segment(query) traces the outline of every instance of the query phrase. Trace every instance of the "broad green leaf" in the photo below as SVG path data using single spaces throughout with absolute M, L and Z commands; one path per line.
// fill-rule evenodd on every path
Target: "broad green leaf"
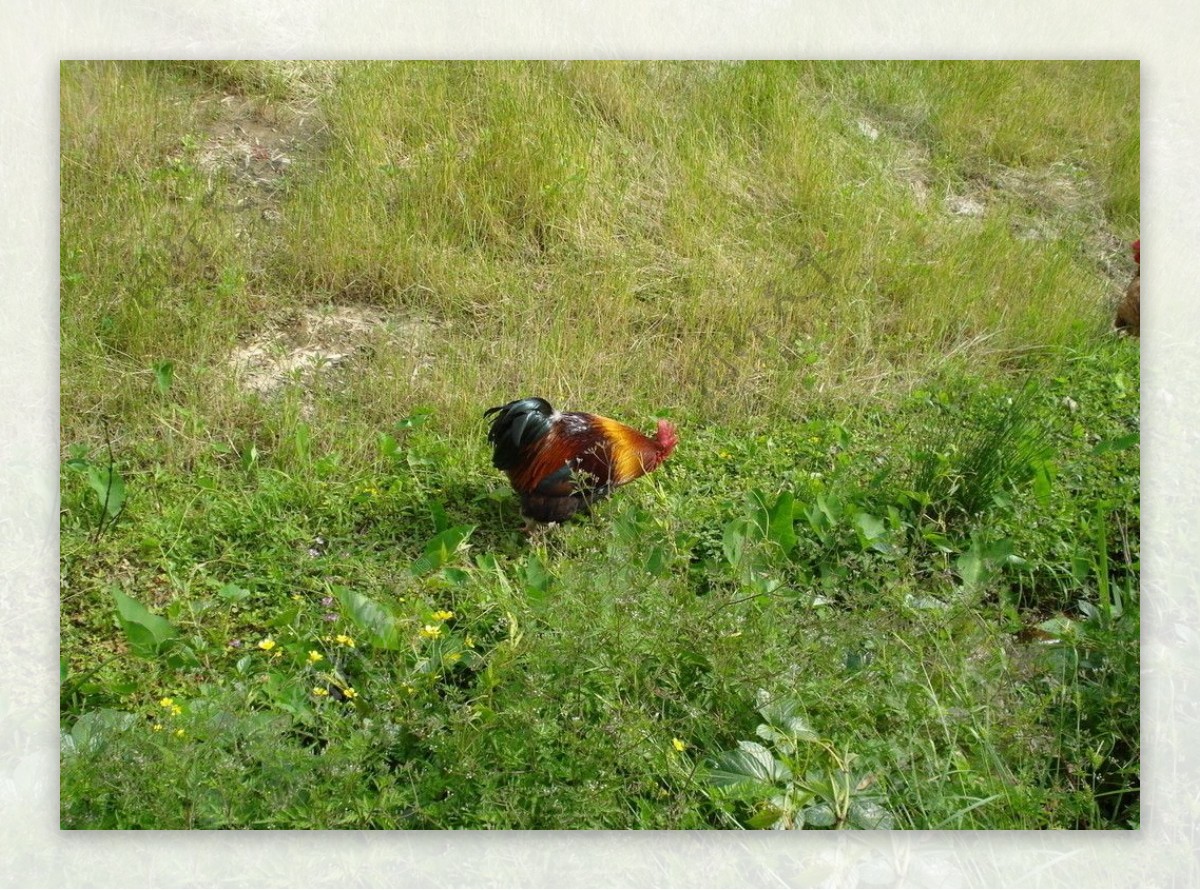
M 1137 431 L 1131 433 L 1097 442 L 1093 449 L 1093 453 L 1099 454 L 1122 451 L 1135 446 L 1139 443 L 1140 435 Z
M 886 527 L 884 523 L 880 518 L 865 512 L 860 512 L 855 515 L 855 523 L 867 540 L 873 542 L 882 537 L 886 534 Z
M 655 545 L 651 550 L 649 555 L 646 560 L 645 567 L 647 573 L 657 577 L 661 577 L 668 574 L 669 566 L 669 561 L 662 545 Z
M 738 749 L 722 753 L 711 759 L 706 772 L 706 781 L 718 787 L 729 788 L 742 785 L 772 785 L 790 780 L 792 774 L 785 764 L 775 759 L 765 747 L 758 743 L 750 741 L 740 741 Z
M 154 364 L 153 368 L 155 376 L 155 380 L 156 386 L 160 393 L 165 395 L 171 387 L 173 381 L 174 365 L 172 361 L 163 361 Z
M 851 801 L 848 811 L 848 822 L 851 828 L 863 830 L 889 830 L 894 828 L 894 817 L 883 806 L 872 800 L 861 800 L 857 799 Z
M 296 620 L 300 613 L 300 608 L 299 604 L 291 603 L 270 619 L 265 622 L 266 626 L 272 628 L 282 628 L 292 625 Z
M 1012 542 L 1006 539 L 993 542 L 986 542 L 976 538 L 969 549 L 961 555 L 955 563 L 965 587 L 970 590 L 975 589 L 987 583 L 997 574 L 999 567 L 1012 557 Z
M 728 565 L 735 568 L 741 565 L 745 549 L 748 528 L 750 521 L 744 517 L 733 520 L 726 525 L 723 533 L 722 548 L 725 559 Z
M 115 518 L 122 508 L 125 498 L 125 488 L 122 477 L 112 468 L 103 468 L 96 466 L 89 466 L 87 470 L 88 482 L 97 495 L 100 504 L 105 511 L 109 518 Z
M 194 650 L 191 646 L 178 640 L 172 640 L 163 648 L 166 664 L 173 669 L 180 670 L 198 667 L 201 663 Z
M 72 753 L 95 754 L 116 736 L 132 728 L 138 720 L 137 715 L 111 709 L 103 709 L 83 714 L 74 724 L 69 735 L 64 738 L 65 746 Z
M 351 589 L 336 587 L 334 592 L 346 613 L 355 624 L 364 631 L 370 643 L 376 647 L 392 650 L 400 648 L 400 633 L 397 619 L 382 605 Z
M 770 508 L 768 537 L 777 544 L 785 555 L 789 554 L 795 547 L 797 542 L 794 525 L 794 495 L 788 491 L 784 491 L 779 494 L 775 504 Z
M 281 710 L 304 722 L 311 720 L 315 716 L 311 706 L 307 684 L 303 684 L 298 680 L 273 671 L 269 674 L 265 687 L 265 691 L 274 704 Z
M 380 434 L 379 441 L 379 449 L 381 456 L 387 459 L 395 459 L 401 449 L 396 438 L 389 434 Z
M 426 424 L 434 412 L 432 408 L 419 408 L 414 411 L 412 415 L 395 423 L 395 428 L 399 430 L 409 430 L 418 428 Z
M 442 575 L 447 581 L 456 586 L 462 586 L 468 583 L 471 579 L 470 573 L 462 569 L 452 567 L 448 567 L 443 570 Z
M 522 569 L 526 596 L 534 603 L 541 603 L 545 601 L 554 583 L 554 577 L 545 567 L 536 554 L 530 552 Z
M 834 812 L 828 804 L 821 803 L 805 808 L 802 812 L 804 823 L 808 826 L 818 828 L 832 828 L 836 823 L 836 817 Z
M 830 531 L 833 526 L 828 517 L 817 504 L 804 505 L 804 515 L 808 522 L 810 528 L 823 544 L 827 544 L 831 537 Z
M 795 740 L 788 734 L 776 728 L 764 723 L 756 726 L 756 736 L 771 744 L 776 752 L 789 757 L 795 754 L 796 750 Z
M 415 560 L 410 569 L 412 575 L 417 576 L 436 571 L 452 559 L 460 546 L 462 546 L 475 529 L 475 525 L 459 525 L 439 533 L 427 543 L 422 556 Z
M 828 519 L 830 526 L 836 526 L 843 514 L 843 506 L 841 500 L 834 494 L 827 495 L 818 495 L 817 500 L 817 507 L 825 516 Z
M 767 504 L 766 496 L 761 489 L 756 488 L 750 492 L 749 499 L 752 510 L 747 528 L 747 537 L 757 540 L 765 538 L 769 535 L 770 517 L 770 511 Z
M 934 531 L 922 530 L 922 538 L 944 554 L 950 554 L 956 549 L 952 541 L 944 535 Z
M 959 574 L 965 586 L 972 588 L 981 582 L 985 575 L 984 563 L 979 551 L 974 548 L 960 555 L 956 563 Z
M 780 698 L 760 707 L 760 713 L 770 726 L 782 731 L 799 740 L 812 741 L 818 740 L 819 736 L 808 724 L 803 713 L 802 707 L 798 700 L 790 698 Z
M 753 816 L 749 819 L 747 824 L 752 828 L 757 829 L 766 829 L 770 828 L 780 821 L 785 814 L 785 811 L 772 805 L 766 805 Z
M 890 552 L 892 547 L 886 540 L 886 525 L 879 517 L 863 512 L 855 514 L 854 523 L 860 534 L 860 542 L 861 546 L 883 552 Z
M 230 602 L 240 602 L 250 596 L 250 591 L 240 587 L 232 583 L 227 583 L 220 588 L 217 592 L 218 596 Z
M 162 651 L 164 644 L 178 636 L 178 631 L 165 619 L 151 613 L 142 605 L 115 587 L 111 591 L 115 600 L 118 619 L 134 653 L 143 658 L 154 658 Z

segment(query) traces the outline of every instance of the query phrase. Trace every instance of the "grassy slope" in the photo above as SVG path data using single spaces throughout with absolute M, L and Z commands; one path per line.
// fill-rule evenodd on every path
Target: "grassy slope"
M 64 726 L 83 739 L 63 761 L 64 826 L 707 827 L 748 819 L 758 806 L 711 796 L 695 765 L 755 734 L 755 692 L 796 696 L 816 730 L 859 757 L 898 825 L 921 827 L 1125 826 L 1136 819 L 1136 451 L 1120 438 L 1137 427 L 1137 346 L 1104 335 L 1137 225 L 1137 67 L 1129 64 L 459 64 L 360 65 L 340 71 L 243 65 L 65 65 L 63 75 L 63 579 Z M 684 432 L 677 458 L 584 521 L 528 543 L 483 447 L 480 409 L 530 393 L 629 419 L 669 412 Z M 362 303 L 437 325 L 420 352 L 385 348 L 356 356 L 353 370 L 263 400 L 239 392 L 226 362 L 238 339 L 277 309 Z M 203 164 L 222 89 L 236 91 L 268 121 L 319 96 L 321 129 L 282 181 L 277 223 L 246 211 L 237 178 Z M 974 431 L 1000 425 L 1005 397 L 1031 372 L 1043 385 L 1020 410 L 1030 433 L 982 451 L 998 475 L 963 512 Z M 147 662 L 113 621 L 113 585 L 170 619 L 187 646 Z M 1126 613 L 1058 627 L 1067 642 L 1044 659 L 1026 638 L 1037 621 L 1121 594 Z M 128 494 L 123 515 L 97 534 L 98 500 L 87 480 L 108 466 L 108 439 Z M 432 536 L 469 525 L 469 550 L 410 570 Z M 759 513 L 793 494 L 791 538 Z M 831 769 L 828 753 L 792 754 L 794 771 Z M 969 198 L 984 214 L 947 213 Z

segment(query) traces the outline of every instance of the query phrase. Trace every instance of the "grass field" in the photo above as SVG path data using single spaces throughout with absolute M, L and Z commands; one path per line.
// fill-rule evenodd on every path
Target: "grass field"
M 1139 369 L 1137 341 L 1111 333 L 1112 311 L 1131 274 L 1140 211 L 1137 63 L 445 63 L 71 62 L 61 66 L 62 827 L 67 828 L 1136 828 L 1139 824 Z M 490 463 L 483 409 L 528 394 L 652 430 L 654 418 L 672 418 L 682 441 L 671 460 L 582 519 L 526 537 L 512 490 Z

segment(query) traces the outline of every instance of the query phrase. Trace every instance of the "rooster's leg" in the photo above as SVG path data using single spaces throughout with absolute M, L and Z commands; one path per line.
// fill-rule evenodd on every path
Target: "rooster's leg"
M 530 519 L 526 518 L 526 524 L 521 530 L 531 544 L 542 544 L 550 531 L 558 526 L 559 522 L 551 522 L 543 523 Z

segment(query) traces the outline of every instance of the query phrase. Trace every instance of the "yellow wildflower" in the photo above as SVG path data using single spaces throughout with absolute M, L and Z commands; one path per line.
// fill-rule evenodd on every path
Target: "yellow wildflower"
M 439 621 L 445 621 L 454 618 L 454 612 L 444 610 L 440 610 L 432 614 L 432 619 Z
M 182 713 L 182 708 L 177 705 L 172 705 L 171 710 L 172 716 L 180 716 Z
M 420 636 L 431 638 L 438 638 L 442 633 L 440 626 L 427 624 L 420 631 Z
M 327 689 L 323 687 L 314 687 L 311 691 L 314 696 L 320 697 L 330 695 Z
M 314 650 L 310 650 L 308 654 L 307 659 L 310 663 L 315 663 L 323 659 L 323 656 L 321 652 Z
M 677 752 L 683 752 L 687 746 L 685 742 L 677 738 L 672 738 L 672 744 L 674 748 Z
M 355 641 L 347 635 L 343 634 L 340 634 L 335 637 L 337 643 L 350 648 L 355 648 Z
M 353 699 L 357 697 L 357 693 L 353 687 L 347 687 L 342 690 L 344 696 L 348 699 Z
M 161 723 L 157 723 L 152 726 L 152 730 L 155 732 L 159 732 L 163 730 L 163 726 Z
M 175 731 L 174 735 L 181 738 L 185 735 L 185 731 L 181 728 L 180 728 Z
M 475 642 L 472 636 L 468 635 L 465 640 L 465 644 L 468 648 L 472 648 L 475 646 Z
M 258 643 L 258 648 L 268 652 L 274 648 L 275 648 L 276 644 L 274 640 L 270 638 L 265 638 Z
M 174 703 L 174 699 L 169 697 L 165 697 L 159 700 L 159 704 L 164 708 L 170 708 Z

